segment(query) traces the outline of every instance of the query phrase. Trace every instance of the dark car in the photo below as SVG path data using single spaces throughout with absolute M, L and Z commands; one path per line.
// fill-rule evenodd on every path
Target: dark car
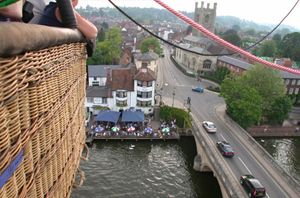
M 192 91 L 202 93 L 204 92 L 204 88 L 199 86 L 192 88 Z
M 247 193 L 250 198 L 254 198 L 265 197 L 266 195 L 266 191 L 264 186 L 260 183 L 258 179 L 251 175 L 243 175 L 242 177 L 241 175 L 240 182 L 242 186 L 243 186 Z
M 216 143 L 217 147 L 223 156 L 228 157 L 232 157 L 234 156 L 234 152 L 231 146 L 228 142 L 224 141 L 220 141 Z

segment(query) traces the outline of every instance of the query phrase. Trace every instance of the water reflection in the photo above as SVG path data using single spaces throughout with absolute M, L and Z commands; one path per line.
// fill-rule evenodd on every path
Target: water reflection
M 193 170 L 193 160 L 196 153 L 196 147 L 192 138 L 184 138 L 177 142 L 99 142 L 93 145 L 90 152 L 90 160 L 87 162 L 82 162 L 81 166 L 86 175 L 86 181 L 82 187 L 73 191 L 72 198 L 91 197 L 107 198 L 112 197 L 122 198 L 129 197 L 133 198 L 148 197 L 165 197 L 192 198 L 196 197 L 215 198 L 221 197 L 220 190 L 217 181 L 212 174 L 206 173 L 200 173 Z M 132 150 L 131 144 L 135 146 Z
M 300 181 L 300 139 L 298 138 L 256 138 L 256 139 L 274 158 L 284 169 L 292 175 L 298 180 Z

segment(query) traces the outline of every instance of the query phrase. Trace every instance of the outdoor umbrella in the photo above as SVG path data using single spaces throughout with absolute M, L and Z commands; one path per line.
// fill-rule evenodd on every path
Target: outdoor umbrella
M 116 126 L 115 126 L 111 128 L 112 132 L 118 132 L 119 130 L 120 129 Z
M 129 132 L 134 132 L 135 131 L 135 127 L 131 126 L 126 130 Z
M 165 133 L 169 133 L 170 130 L 169 127 L 166 127 L 162 129 L 162 132 Z
M 150 127 L 146 127 L 148 128 L 145 128 L 144 132 L 150 134 L 152 133 L 153 129 Z

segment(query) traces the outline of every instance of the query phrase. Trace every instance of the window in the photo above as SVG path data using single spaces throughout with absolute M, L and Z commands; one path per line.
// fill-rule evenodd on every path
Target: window
M 152 92 L 151 91 L 149 92 L 145 92 L 137 91 L 137 97 L 142 98 L 151 98 L 152 96 Z
M 102 104 L 107 104 L 107 98 L 102 98 Z
M 211 67 L 212 61 L 208 59 L 207 59 L 203 61 L 203 68 L 206 69 L 210 69 Z
M 285 85 L 288 85 L 289 83 L 289 79 L 286 79 L 285 81 Z
M 94 101 L 92 97 L 87 97 L 87 102 L 89 103 L 93 103 Z
M 296 80 L 294 78 L 292 81 L 292 85 L 296 85 Z
M 97 77 L 93 77 L 94 81 L 97 81 Z
M 116 93 L 116 97 L 120 98 L 124 98 L 127 97 L 127 92 L 125 91 L 117 91 Z
M 140 86 L 141 87 L 143 83 L 142 81 L 137 81 L 137 86 Z
M 196 64 L 196 58 L 193 57 L 192 62 L 192 64 L 195 68 Z
M 141 101 L 137 100 L 137 106 L 140 107 L 151 107 L 151 101 Z
M 92 81 L 92 86 L 99 86 L 99 81 Z
M 297 85 L 300 85 L 300 80 L 297 80 Z
M 122 101 L 116 100 L 116 106 L 121 107 L 127 106 L 127 101 Z
M 147 84 L 148 87 L 152 87 L 153 82 L 151 81 L 150 80 Z

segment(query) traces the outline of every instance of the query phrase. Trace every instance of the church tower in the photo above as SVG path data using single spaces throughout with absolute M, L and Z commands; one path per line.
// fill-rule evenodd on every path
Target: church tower
M 198 6 L 198 2 L 195 3 L 195 10 L 194 17 L 194 21 L 198 23 L 210 31 L 214 33 L 215 28 L 214 24 L 215 26 L 216 15 L 217 3 L 214 3 L 214 4 L 213 8 L 210 8 L 210 3 L 207 3 L 207 7 L 204 7 L 204 3 L 202 0 L 200 9 Z M 194 29 L 193 30 L 193 35 L 196 36 L 200 37 L 201 35 L 201 34 L 198 30 Z

